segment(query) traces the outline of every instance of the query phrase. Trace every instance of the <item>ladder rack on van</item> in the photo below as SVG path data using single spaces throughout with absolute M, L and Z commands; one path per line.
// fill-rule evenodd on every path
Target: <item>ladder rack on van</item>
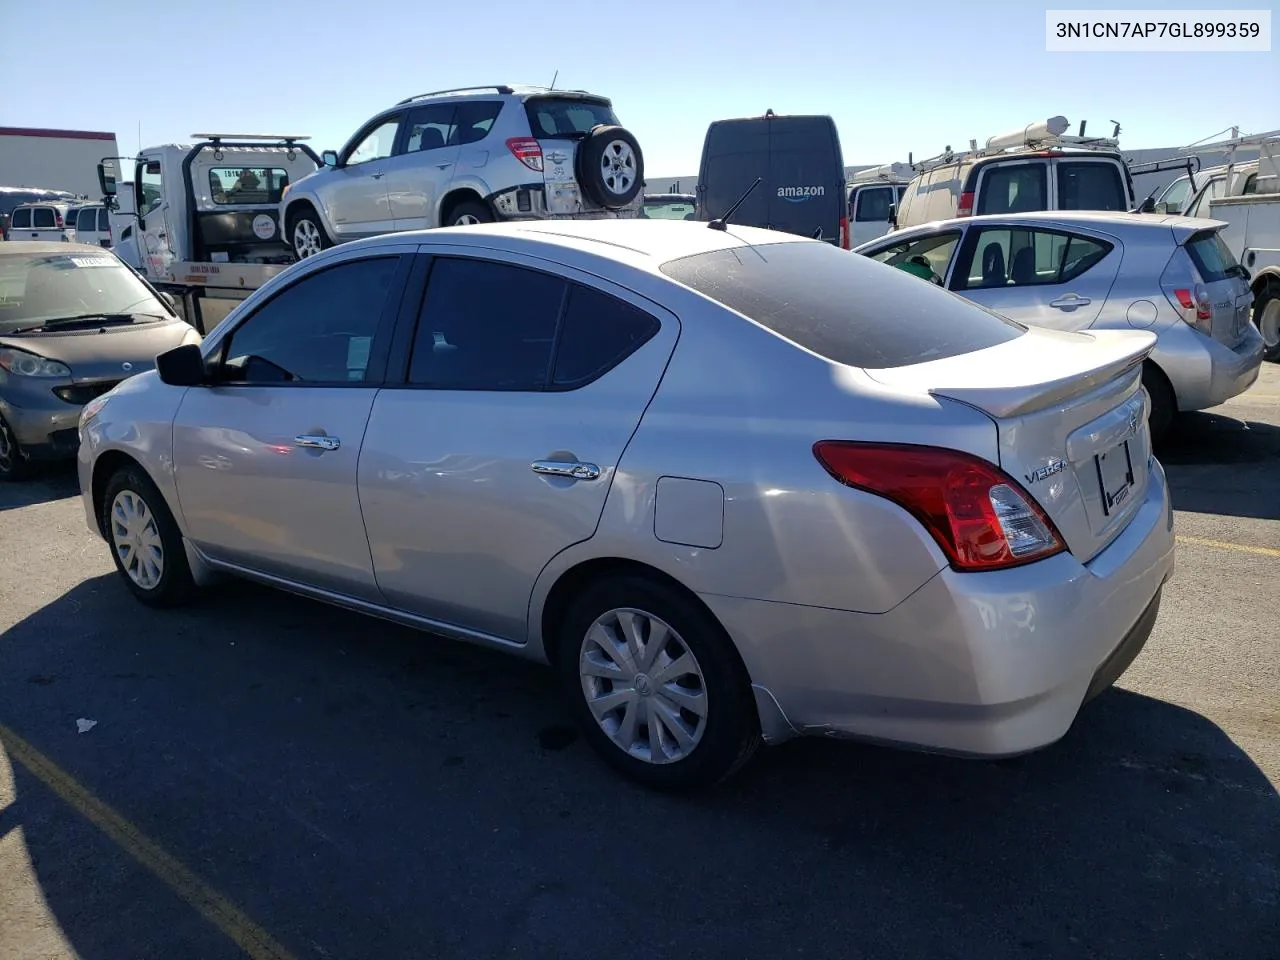
M 860 184 L 881 181 L 886 182 L 899 181 L 906 182 L 912 180 L 913 170 L 910 164 L 895 162 L 859 171 L 848 178 L 848 184 Z
M 1087 122 L 1082 120 L 1077 136 L 1064 133 L 1069 125 L 1065 117 L 1057 116 L 1045 121 L 1036 122 L 1021 129 L 988 138 L 986 145 L 980 148 L 976 139 L 971 140 L 967 151 L 954 152 L 949 144 L 939 155 L 917 162 L 907 161 L 916 173 L 928 172 L 940 166 L 988 157 L 1068 147 L 1100 149 L 1112 152 L 1118 152 L 1120 125 L 1115 123 L 1112 137 L 1085 137 L 1084 132 Z

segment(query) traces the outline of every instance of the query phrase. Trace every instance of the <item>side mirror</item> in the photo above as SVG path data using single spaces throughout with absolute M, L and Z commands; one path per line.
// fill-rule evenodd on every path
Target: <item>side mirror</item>
M 1142 203 L 1138 211 L 1145 214 L 1156 212 L 1156 203 L 1153 196 L 1148 196 Z
M 889 205 L 887 221 L 890 226 L 896 228 L 897 224 L 897 203 L 892 203 Z
M 168 385 L 190 387 L 202 385 L 210 381 L 199 344 L 186 344 L 169 350 L 156 357 L 156 370 L 162 382 Z
M 106 164 L 100 162 L 97 166 L 98 179 L 102 193 L 104 197 L 114 197 L 117 191 L 117 183 L 114 171 L 108 172 Z
M 321 157 L 323 163 L 326 167 L 335 168 L 338 166 L 338 156 L 335 150 L 324 150 Z
M 167 292 L 159 291 L 160 298 L 177 314 L 178 307 L 177 302 L 173 295 Z

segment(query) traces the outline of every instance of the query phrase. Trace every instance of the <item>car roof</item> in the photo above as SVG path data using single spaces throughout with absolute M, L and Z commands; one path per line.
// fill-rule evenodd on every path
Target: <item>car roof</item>
M 0 245 L 0 256 L 11 255 L 70 254 L 91 254 L 99 256 L 115 256 L 112 252 L 96 244 L 88 244 L 76 242 L 42 241 L 11 241 Z
M 894 233 L 930 232 L 939 228 L 965 226 L 969 224 L 1016 223 L 1069 226 L 1092 226 L 1100 229 L 1106 227 L 1119 228 L 1182 227 L 1222 222 L 1199 218 L 1193 218 L 1170 214 L 1166 215 L 1108 211 L 1056 210 L 982 215 L 944 219 L 914 226 Z
M 334 249 L 398 244 L 407 241 L 445 243 L 479 248 L 494 247 L 518 253 L 522 247 L 532 254 L 545 253 L 545 246 L 551 245 L 618 261 L 655 274 L 665 262 L 706 252 L 776 243 L 822 243 L 817 240 L 782 232 L 729 224 L 725 231 L 711 229 L 705 222 L 653 219 L 628 218 L 618 219 L 523 221 L 472 225 L 402 232 L 350 242 Z

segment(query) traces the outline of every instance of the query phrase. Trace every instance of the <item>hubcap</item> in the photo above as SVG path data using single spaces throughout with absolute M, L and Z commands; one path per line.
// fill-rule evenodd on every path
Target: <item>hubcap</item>
M 616 196 L 623 196 L 629 191 L 636 178 L 636 161 L 634 153 L 630 145 L 622 140 L 616 140 L 609 143 L 605 149 L 601 161 L 601 173 L 606 188 Z
M 1273 348 L 1280 344 L 1280 299 L 1270 299 L 1258 320 L 1259 330 L 1267 347 Z
M 309 257 L 321 252 L 322 247 L 319 229 L 315 223 L 308 219 L 301 219 L 296 224 L 294 230 L 294 249 L 300 259 Z
M 461 214 L 455 220 L 455 225 L 477 225 L 481 222 L 476 216 L 469 214 Z
M 140 588 L 153 589 L 159 584 L 164 568 L 163 546 L 154 515 L 140 495 L 130 490 L 122 490 L 113 500 L 110 512 L 110 532 L 114 548 L 125 572 Z
M 16 455 L 16 445 L 11 436 L 7 423 L 0 419 L 0 471 L 7 473 L 13 469 Z
M 587 704 L 598 725 L 622 751 L 647 763 L 662 764 L 684 759 L 694 751 L 704 734 L 707 715 L 707 694 L 702 672 L 695 656 L 675 630 L 657 617 L 637 609 L 621 608 L 605 613 L 590 626 L 582 643 L 579 662 L 580 680 Z

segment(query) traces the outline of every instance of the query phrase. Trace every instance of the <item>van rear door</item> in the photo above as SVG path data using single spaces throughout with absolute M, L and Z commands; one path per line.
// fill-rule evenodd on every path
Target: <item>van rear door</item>
M 715 121 L 709 126 L 705 140 L 697 188 L 697 219 L 705 221 L 719 218 L 745 194 L 758 176 L 762 181 L 750 194 L 734 214 L 733 222 L 746 226 L 767 227 L 769 222 L 769 128 L 763 117 Z
M 825 116 L 784 116 L 769 118 L 770 174 L 763 186 L 772 186 L 769 195 L 769 226 L 773 229 L 803 236 L 813 236 L 820 230 L 820 239 L 843 246 L 848 244 L 842 226 L 847 230 L 844 168 L 840 146 L 833 119 Z

